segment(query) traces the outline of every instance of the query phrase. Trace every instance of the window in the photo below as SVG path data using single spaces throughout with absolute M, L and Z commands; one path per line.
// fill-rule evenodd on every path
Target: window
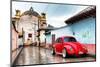
M 64 40 L 64 42 L 76 42 L 77 40 L 73 37 L 65 37 Z
M 59 38 L 55 41 L 58 43 L 62 43 L 62 39 L 60 38 Z
M 32 37 L 32 34 L 28 34 L 28 37 Z
M 64 42 L 68 42 L 68 38 L 66 36 L 64 39 Z

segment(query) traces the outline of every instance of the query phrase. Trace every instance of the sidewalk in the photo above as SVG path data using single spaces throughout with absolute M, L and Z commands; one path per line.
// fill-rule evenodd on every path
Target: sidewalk
M 14 51 L 13 51 L 11 55 L 12 55 L 11 58 L 12 56 L 11 63 L 13 64 L 18 56 L 22 50 L 23 47 L 22 47 L 20 48 L 19 48 Z

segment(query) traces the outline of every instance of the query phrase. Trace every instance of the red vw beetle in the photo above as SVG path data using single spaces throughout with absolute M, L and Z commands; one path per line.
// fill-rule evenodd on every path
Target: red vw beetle
M 61 54 L 64 58 L 70 56 L 77 56 L 77 57 L 81 55 L 87 55 L 87 51 L 88 52 L 86 47 L 82 44 L 78 42 L 77 41 L 73 36 L 65 36 L 57 38 L 56 42 L 54 43 L 56 44 L 53 44 L 52 54 L 54 55 L 57 54 Z

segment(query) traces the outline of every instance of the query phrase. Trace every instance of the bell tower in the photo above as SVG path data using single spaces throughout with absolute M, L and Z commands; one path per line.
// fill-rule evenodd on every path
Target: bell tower
M 16 10 L 16 14 L 15 15 L 17 19 L 19 19 L 21 15 L 21 11 L 20 10 Z
M 46 14 L 45 13 L 41 13 L 40 21 L 39 28 L 40 29 L 45 29 L 47 27 L 46 18 Z
M 47 27 L 46 18 L 46 14 L 45 13 L 41 13 L 40 18 L 39 22 L 40 20 L 39 24 L 39 28 L 40 40 L 41 45 L 39 46 L 45 46 L 45 31 Z

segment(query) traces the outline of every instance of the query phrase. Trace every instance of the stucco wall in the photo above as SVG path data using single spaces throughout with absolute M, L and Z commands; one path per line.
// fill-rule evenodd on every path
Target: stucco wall
M 90 44 L 95 44 L 95 18 L 91 17 L 86 19 L 85 19 L 78 22 L 70 26 L 72 30 L 73 33 L 74 31 L 74 36 L 76 37 L 78 41 L 83 43 Z
M 50 34 L 48 35 L 46 35 L 46 42 L 49 44 L 53 43 L 52 42 L 52 35 Z
M 41 43 L 45 42 L 45 34 L 44 36 L 45 31 L 43 30 L 41 30 L 40 33 L 41 34 L 40 37 L 40 41 Z
M 19 21 L 18 30 L 20 32 L 22 32 L 22 27 L 24 31 L 24 43 L 27 43 L 28 35 L 30 32 L 32 35 L 32 42 L 36 41 L 34 40 L 35 38 L 35 33 L 38 27 L 38 17 L 26 15 L 25 15 L 21 16 L 21 17 Z
M 18 43 L 17 42 L 18 38 L 18 34 L 17 33 L 14 29 L 13 27 L 12 29 L 12 51 L 16 49 L 17 47 L 18 49 Z
M 61 36 L 73 36 L 72 33 L 72 29 L 68 26 L 64 27 L 59 29 L 53 30 L 52 29 L 51 34 L 55 34 L 56 38 L 57 38 Z

